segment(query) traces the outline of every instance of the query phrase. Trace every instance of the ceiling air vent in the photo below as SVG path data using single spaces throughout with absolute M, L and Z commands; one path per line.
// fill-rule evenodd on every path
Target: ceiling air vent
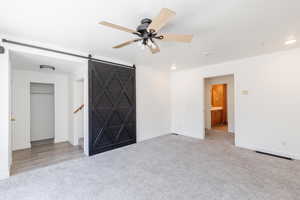
M 55 67 L 47 65 L 40 65 L 40 69 L 43 69 L 55 71 Z

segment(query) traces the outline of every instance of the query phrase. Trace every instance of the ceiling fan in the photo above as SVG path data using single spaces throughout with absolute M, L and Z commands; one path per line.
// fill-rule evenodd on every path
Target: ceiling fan
M 143 48 L 148 47 L 153 54 L 160 52 L 159 47 L 155 41 L 156 40 L 175 42 L 184 42 L 188 43 L 192 41 L 193 35 L 167 34 L 159 34 L 158 31 L 170 21 L 176 14 L 175 12 L 166 8 L 162 8 L 158 16 L 156 16 L 153 20 L 146 18 L 141 20 L 141 24 L 137 28 L 136 30 L 131 29 L 104 21 L 100 22 L 99 24 L 123 31 L 131 33 L 138 36 L 140 38 L 133 39 L 120 44 L 113 47 L 114 48 L 120 48 L 136 42 L 141 42 Z

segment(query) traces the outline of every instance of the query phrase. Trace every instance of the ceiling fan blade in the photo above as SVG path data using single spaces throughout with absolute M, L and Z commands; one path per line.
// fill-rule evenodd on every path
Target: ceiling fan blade
M 153 47 L 149 45 L 147 45 L 153 55 L 154 54 L 160 52 L 160 49 L 158 45 L 153 41 L 152 43 L 156 46 L 154 47 Z
M 153 30 L 151 31 L 157 32 L 165 25 L 169 22 L 171 18 L 175 16 L 176 14 L 175 12 L 171 10 L 166 8 L 162 8 L 158 16 L 157 16 L 153 19 L 151 24 L 149 25 L 148 30 L 149 31 Z
M 143 39 L 133 39 L 135 40 L 130 40 L 115 46 L 112 48 L 120 48 L 128 45 L 136 42 L 141 40 Z
M 193 35 L 188 35 L 172 34 L 163 34 L 162 37 L 162 39 L 160 40 L 164 41 L 179 42 L 183 42 L 190 43 L 192 41 L 193 37 Z
M 137 33 L 135 30 L 124 27 L 114 24 L 104 21 L 100 22 L 99 23 L 99 24 L 112 28 L 123 31 L 135 34 Z

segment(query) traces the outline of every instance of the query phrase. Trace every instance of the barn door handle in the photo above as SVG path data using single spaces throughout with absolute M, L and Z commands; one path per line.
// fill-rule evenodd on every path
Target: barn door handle
M 75 114 L 81 110 L 82 108 L 83 110 L 84 104 L 81 105 L 81 106 L 76 109 L 73 113 L 74 114 Z

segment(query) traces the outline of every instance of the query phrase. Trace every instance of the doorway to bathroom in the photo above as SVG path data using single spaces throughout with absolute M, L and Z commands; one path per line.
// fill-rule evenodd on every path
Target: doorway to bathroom
M 210 77 L 205 79 L 205 138 L 210 139 L 224 141 L 229 143 L 234 144 L 234 75 L 226 75 L 224 76 Z

